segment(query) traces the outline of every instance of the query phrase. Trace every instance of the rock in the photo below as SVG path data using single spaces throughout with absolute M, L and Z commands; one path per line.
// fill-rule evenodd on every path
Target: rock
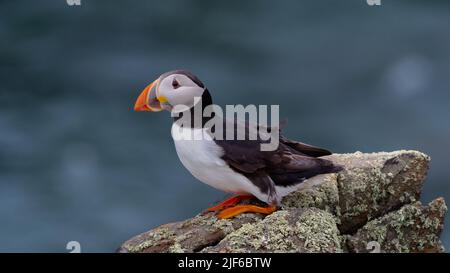
M 345 171 L 340 173 L 337 180 L 339 192 L 339 205 L 341 222 L 339 227 L 342 232 L 347 233 L 353 233 L 358 228 L 365 224 L 369 220 L 376 218 L 405 204 L 410 203 L 419 199 L 422 187 L 425 180 L 430 159 L 427 155 L 414 151 L 399 151 L 388 153 L 376 153 L 368 154 L 358 153 L 342 155 L 334 155 L 330 157 L 335 162 L 345 166 Z
M 418 201 L 425 180 L 430 159 L 427 155 L 416 151 L 396 151 L 396 152 L 337 154 L 326 157 L 333 161 L 344 166 L 344 171 L 337 174 L 318 175 L 307 182 L 316 185 L 311 188 L 294 192 L 282 199 L 281 209 L 267 216 L 250 213 L 240 215 L 234 218 L 221 220 L 216 218 L 214 213 L 200 214 L 190 219 L 176 223 L 166 224 L 134 237 L 127 241 L 119 248 L 118 252 L 368 252 L 373 250 L 383 252 L 444 252 L 443 247 L 439 239 L 447 209 L 444 199 L 438 198 L 425 207 Z
M 259 222 L 245 224 L 236 231 L 229 234 L 216 245 L 206 248 L 201 252 L 230 252 L 234 253 L 239 252 L 341 252 L 339 233 L 335 217 L 331 214 L 325 211 L 315 208 L 299 209 L 282 210 L 275 212 Z
M 359 229 L 356 234 L 348 237 L 347 245 L 350 251 L 355 252 L 368 252 L 367 247 L 368 242 L 375 242 L 379 245 L 379 249 L 385 252 L 443 252 L 444 250 L 439 240 L 439 235 L 443 228 L 444 217 L 447 210 L 443 198 L 438 198 L 430 203 L 428 206 L 423 206 L 418 202 L 404 206 L 400 209 L 387 214 L 377 219 L 372 220 Z

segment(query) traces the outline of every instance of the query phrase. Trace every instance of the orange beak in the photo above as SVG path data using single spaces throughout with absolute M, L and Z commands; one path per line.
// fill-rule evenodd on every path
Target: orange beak
M 144 111 L 157 112 L 162 110 L 163 109 L 160 102 L 157 97 L 156 94 L 155 88 L 158 82 L 158 79 L 153 82 L 145 87 L 137 99 L 137 100 L 134 107 L 134 111 Z

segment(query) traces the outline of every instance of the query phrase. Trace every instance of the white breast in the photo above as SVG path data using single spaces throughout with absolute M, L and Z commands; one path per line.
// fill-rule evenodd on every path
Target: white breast
M 261 193 L 259 189 L 255 186 L 244 176 L 232 170 L 221 157 L 224 153 L 222 148 L 216 144 L 209 134 L 203 129 L 184 128 L 174 123 L 172 127 L 172 137 L 174 141 L 177 153 L 183 165 L 189 170 L 192 175 L 201 181 L 213 187 L 223 191 L 239 194 L 249 193 L 263 201 L 267 201 L 267 196 Z

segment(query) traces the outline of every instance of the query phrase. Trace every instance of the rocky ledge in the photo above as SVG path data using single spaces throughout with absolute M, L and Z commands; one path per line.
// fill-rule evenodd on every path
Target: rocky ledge
M 312 178 L 318 183 L 313 188 L 292 193 L 284 198 L 281 209 L 267 216 L 251 213 L 243 214 L 231 219 L 220 220 L 216 218 L 214 213 L 200 214 L 188 220 L 163 225 L 129 239 L 117 251 L 122 252 L 444 252 L 440 237 L 447 208 L 443 198 L 438 198 L 424 206 L 419 200 L 430 159 L 427 155 L 416 151 L 397 151 L 393 152 L 337 154 L 326 157 L 344 166 L 345 170 L 337 174 L 322 175 Z

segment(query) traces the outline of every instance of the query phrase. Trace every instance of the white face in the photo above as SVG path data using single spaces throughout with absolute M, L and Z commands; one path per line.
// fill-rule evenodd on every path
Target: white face
M 186 106 L 190 108 L 194 106 L 194 102 L 196 97 L 200 98 L 204 92 L 204 88 L 199 86 L 188 77 L 182 74 L 172 74 L 158 80 L 159 81 L 156 87 L 156 94 L 159 99 L 166 100 L 167 102 L 161 104 L 170 110 L 171 110 L 175 107 L 176 108 L 179 106 Z

